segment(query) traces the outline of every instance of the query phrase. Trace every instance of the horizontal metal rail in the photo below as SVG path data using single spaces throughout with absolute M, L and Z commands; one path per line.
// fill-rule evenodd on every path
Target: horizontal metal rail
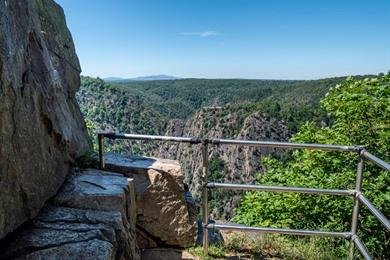
M 127 139 L 140 140 L 163 141 L 180 142 L 193 144 L 206 143 L 218 145 L 220 144 L 225 145 L 235 145 L 250 146 L 267 147 L 280 148 L 303 149 L 325 150 L 328 151 L 346 151 L 355 152 L 362 148 L 358 146 L 332 145 L 324 144 L 313 144 L 299 143 L 277 142 L 262 141 L 242 140 L 221 139 L 217 138 L 208 138 L 186 137 L 163 136 L 149 135 L 145 135 L 107 132 L 105 133 L 98 133 L 110 139 Z
M 390 222 L 384 215 L 384 214 L 377 209 L 375 207 L 364 195 L 360 193 L 358 196 L 358 198 L 370 211 L 387 229 L 389 232 L 390 230 Z
M 107 138 L 112 139 L 121 139 L 142 140 L 159 141 L 180 142 L 185 143 L 198 144 L 202 142 L 202 139 L 198 138 L 186 137 L 179 137 L 167 136 L 147 135 L 129 134 L 123 133 L 99 133 Z
M 296 143 L 280 142 L 260 141 L 242 140 L 220 139 L 215 138 L 211 138 L 210 141 L 211 144 L 235 145 L 253 146 L 264 147 L 280 148 L 303 149 L 323 150 L 330 151 L 345 151 L 356 152 L 361 148 L 358 146 L 347 146 L 339 145 L 317 144 Z
M 212 223 L 207 225 L 207 229 L 230 230 L 235 231 L 252 232 L 267 233 L 271 233 L 291 235 L 316 236 L 331 237 L 350 238 L 352 234 L 349 232 L 332 232 L 313 230 L 288 229 L 279 228 L 261 227 L 253 227 L 240 225 L 230 224 L 216 224 Z
M 366 159 L 370 161 L 384 169 L 388 171 L 390 171 L 390 164 L 373 155 L 367 151 L 365 150 L 362 151 L 362 156 Z
M 207 184 L 207 188 L 214 188 L 234 190 L 247 190 L 258 191 L 281 192 L 296 192 L 310 194 L 318 194 L 333 195 L 350 196 L 354 196 L 355 192 L 354 190 L 347 190 L 325 189 L 318 189 L 298 187 L 276 186 L 249 185 L 239 184 L 223 183 L 219 183 L 211 182 Z
M 370 260 L 372 259 L 371 255 L 368 252 L 366 248 L 362 242 L 360 241 L 359 237 L 355 235 L 355 236 L 352 237 L 352 240 L 354 244 L 355 244 L 362 255 L 365 259 Z

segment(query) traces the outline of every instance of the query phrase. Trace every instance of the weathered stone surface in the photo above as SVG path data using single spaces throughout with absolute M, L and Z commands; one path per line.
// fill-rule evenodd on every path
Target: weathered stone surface
M 144 260 L 195 260 L 198 259 L 187 252 L 181 249 L 169 248 L 154 248 L 152 249 L 147 249 L 142 252 L 141 259 Z
M 6 0 L 0 2 L 0 192 L 0 239 L 25 221 L 37 215 L 46 200 L 55 194 L 64 181 L 75 158 L 89 148 L 85 125 L 75 98 L 75 92 L 79 89 L 80 77 L 80 68 L 70 33 L 66 27 L 64 14 L 61 8 L 52 0 Z
M 110 243 L 102 240 L 93 239 L 85 242 L 73 243 L 67 244 L 60 246 L 52 248 L 40 250 L 33 253 L 29 254 L 21 259 L 44 259 L 48 260 L 67 259 L 93 259 L 100 260 L 115 259 L 115 255 L 113 247 Z
M 179 165 L 177 161 L 161 159 L 141 157 L 126 157 L 110 153 L 106 155 L 106 169 L 125 174 L 125 176 L 135 178 L 137 198 L 137 223 L 139 242 L 141 248 L 153 247 L 157 245 L 161 245 L 180 246 L 184 247 L 192 245 L 195 241 L 196 233 L 196 225 L 193 201 L 192 197 L 187 194 L 187 199 L 186 199 L 182 173 Z
M 8 242 L 3 242 L 0 259 L 26 258 L 27 259 L 64 259 L 65 255 L 67 259 L 94 259 L 95 255 L 106 256 L 100 259 L 114 259 L 119 245 L 116 233 L 120 234 L 124 229 L 122 222 L 122 218 L 120 212 L 111 212 L 91 211 L 59 207 L 47 207 L 38 217 L 31 227 L 18 231 Z
M 128 215 L 132 206 L 131 204 L 129 193 L 128 179 L 120 175 L 116 175 L 106 172 L 93 169 L 86 169 L 81 174 L 71 177 L 66 183 L 59 194 L 54 198 L 59 204 L 67 207 L 89 209 L 93 209 L 111 211 L 120 211 L 124 216 Z M 135 205 L 133 205 L 133 210 L 135 210 Z
M 30 226 L 20 229 L 9 238 L 3 242 L 0 248 L 1 255 L 0 259 L 11 259 L 15 258 L 30 259 L 139 259 L 139 252 L 136 244 L 135 219 L 131 213 L 135 209 L 135 205 L 131 204 L 128 178 L 123 175 L 89 169 L 70 177 L 60 192 L 52 201 L 52 205 L 47 205 L 33 221 Z

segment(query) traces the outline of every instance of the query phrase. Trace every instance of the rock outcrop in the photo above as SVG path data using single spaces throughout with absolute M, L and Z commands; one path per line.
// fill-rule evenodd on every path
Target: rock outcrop
M 85 259 L 139 259 L 140 255 L 137 248 L 135 228 L 136 218 L 135 192 L 133 183 L 123 175 L 91 169 L 87 169 L 70 177 L 61 190 L 30 224 L 13 233 L 0 246 L 0 259 Z
M 136 186 L 137 224 L 137 240 L 140 248 L 150 248 L 160 246 L 170 246 L 187 247 L 193 245 L 195 241 L 197 231 L 195 209 L 194 201 L 189 192 L 185 191 L 184 180 L 180 166 L 177 161 L 162 159 L 143 157 L 126 157 L 111 153 L 106 155 L 106 162 L 105 169 L 108 170 L 121 173 L 130 178 L 134 178 Z
M 74 96 L 79 87 L 80 81 L 80 68 L 71 35 L 66 26 L 64 14 L 61 8 L 53 0 L 5 0 L 0 2 L 0 193 L 0 239 L 27 220 L 36 216 L 46 200 L 55 195 L 59 188 L 63 183 L 75 158 L 80 155 L 89 148 L 85 124 Z
M 181 120 L 172 120 L 168 126 L 165 135 L 174 136 L 227 138 L 251 140 L 286 141 L 288 140 L 290 133 L 287 127 L 282 122 L 267 115 L 256 112 L 248 112 L 243 109 L 235 111 L 230 111 L 226 108 L 218 107 L 209 107 L 202 109 L 189 119 L 185 121 Z M 261 157 L 273 153 L 283 155 L 283 150 L 278 149 L 220 145 L 209 145 L 209 181 L 236 183 L 253 183 L 256 179 L 257 174 L 263 172 L 261 164 Z M 179 144 L 165 143 L 159 147 L 155 154 L 156 157 L 165 158 L 174 158 L 179 161 L 185 178 L 185 182 L 189 184 L 190 190 L 195 197 L 200 199 L 201 189 L 202 163 L 201 146 L 191 146 L 187 144 Z M 234 209 L 238 204 L 240 197 L 235 191 L 228 191 L 214 190 L 212 193 L 215 198 L 217 194 L 218 200 L 215 205 L 211 201 L 210 206 L 216 206 L 211 212 L 211 216 L 217 219 L 224 219 L 229 220 L 234 213 Z

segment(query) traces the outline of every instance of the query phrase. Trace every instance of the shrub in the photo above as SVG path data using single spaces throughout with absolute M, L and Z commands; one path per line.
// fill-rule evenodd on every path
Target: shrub
M 334 118 L 334 124 L 321 128 L 313 123 L 306 123 L 290 141 L 294 142 L 357 145 L 364 145 L 369 151 L 388 162 L 390 154 L 390 73 L 385 76 L 375 79 L 355 80 L 351 78 L 333 88 L 321 102 L 322 107 Z M 319 229 L 337 231 L 349 231 L 350 227 L 352 207 L 352 198 L 299 194 L 295 193 L 279 194 L 249 192 L 243 198 L 234 220 L 247 225 Z M 349 153 L 301 150 L 293 153 L 291 160 L 286 163 L 282 163 L 270 158 L 262 160 L 267 169 L 266 174 L 258 176 L 258 183 L 265 185 L 277 185 L 319 188 L 354 189 L 356 170 L 357 155 Z M 363 192 L 386 216 L 390 216 L 390 174 L 366 162 L 364 170 Z M 390 235 L 363 206 L 359 216 L 360 224 L 359 231 L 363 241 L 376 258 L 390 258 Z

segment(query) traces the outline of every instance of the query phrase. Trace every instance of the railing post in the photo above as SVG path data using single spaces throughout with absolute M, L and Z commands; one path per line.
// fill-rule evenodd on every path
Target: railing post
M 202 143 L 202 160 L 203 168 L 202 166 L 203 172 L 203 206 L 202 204 L 203 210 L 203 244 L 204 254 L 207 255 L 208 253 L 208 227 L 207 229 L 208 221 L 208 190 L 207 186 L 208 180 L 208 144 L 206 139 Z
M 358 220 L 359 210 L 359 206 L 360 202 L 358 197 L 361 191 L 361 187 L 363 174 L 363 159 L 362 152 L 363 154 L 363 149 L 359 149 L 358 154 L 358 159 L 356 176 L 355 187 L 354 205 L 352 214 L 351 233 L 352 235 L 350 239 L 349 250 L 349 259 L 353 259 L 354 249 L 354 239 L 352 239 L 356 236 L 357 230 Z
M 99 158 L 99 167 L 100 169 L 104 169 L 105 167 L 104 150 L 104 134 L 99 133 L 98 136 L 98 142 Z

